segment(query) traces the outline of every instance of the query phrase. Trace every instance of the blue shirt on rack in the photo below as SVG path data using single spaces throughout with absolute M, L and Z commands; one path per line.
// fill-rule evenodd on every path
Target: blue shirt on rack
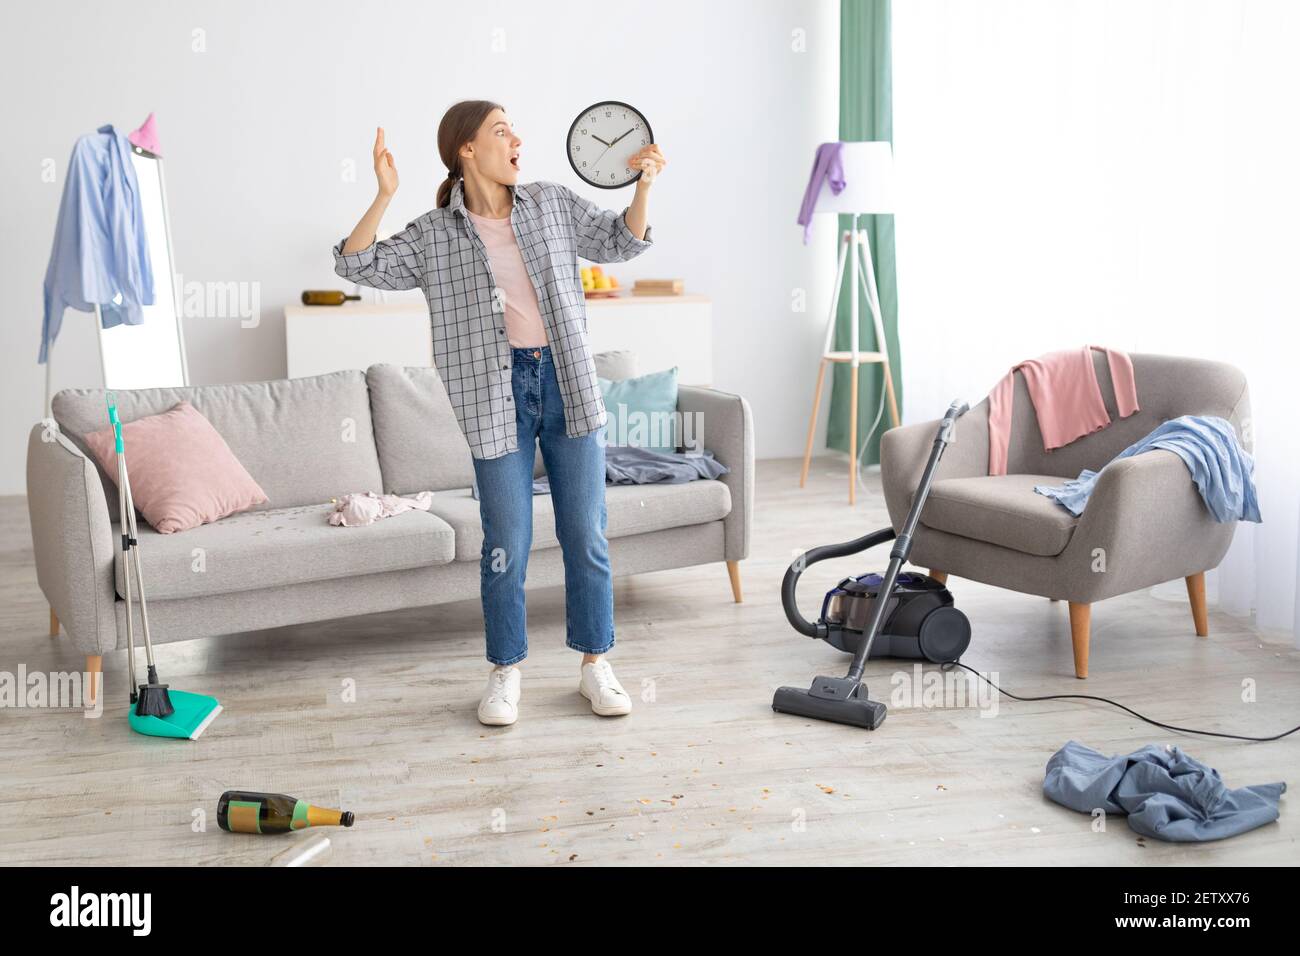
M 130 142 L 109 124 L 76 140 L 69 160 L 50 260 L 44 282 L 44 315 L 38 363 L 47 363 L 50 347 L 59 333 L 66 307 L 92 312 L 98 304 L 105 329 L 124 324 L 139 325 L 144 321 L 142 306 L 154 303 L 154 282 L 137 179 L 132 162 Z

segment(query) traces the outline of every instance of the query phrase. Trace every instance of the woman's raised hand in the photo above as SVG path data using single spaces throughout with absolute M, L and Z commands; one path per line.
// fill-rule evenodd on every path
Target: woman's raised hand
M 633 169 L 642 171 L 642 177 L 638 182 L 638 186 L 651 184 L 666 165 L 667 161 L 658 145 L 651 143 L 641 148 L 628 159 L 628 166 Z
M 386 149 L 385 142 L 385 134 L 383 128 L 379 126 L 373 150 L 374 166 L 380 195 L 390 199 L 395 193 L 399 185 L 398 175 L 391 152 Z

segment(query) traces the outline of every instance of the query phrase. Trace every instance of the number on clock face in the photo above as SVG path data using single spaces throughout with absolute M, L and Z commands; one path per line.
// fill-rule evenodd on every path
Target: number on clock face
M 602 188 L 618 188 L 640 179 L 642 171 L 627 165 L 629 159 L 641 148 L 653 142 L 653 134 L 648 123 L 639 111 L 627 104 L 614 101 L 606 101 L 591 106 L 577 116 L 570 128 L 567 145 L 569 161 L 580 178 L 592 185 Z

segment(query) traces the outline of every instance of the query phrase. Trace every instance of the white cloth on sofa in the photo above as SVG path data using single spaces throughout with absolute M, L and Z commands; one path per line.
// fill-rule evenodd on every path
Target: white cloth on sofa
M 351 493 L 336 501 L 336 510 L 328 516 L 329 523 L 336 526 L 353 527 L 372 524 L 378 520 L 413 510 L 429 510 L 433 496 L 433 492 L 425 491 L 409 497 L 392 494 L 377 495 L 373 492 Z

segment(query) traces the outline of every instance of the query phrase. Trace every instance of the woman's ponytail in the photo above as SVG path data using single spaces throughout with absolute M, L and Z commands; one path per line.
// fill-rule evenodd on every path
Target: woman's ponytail
M 464 144 L 473 140 L 485 119 L 495 109 L 505 110 L 498 103 L 484 100 L 469 100 L 456 103 L 446 111 L 439 125 L 437 138 L 440 157 L 449 172 L 437 191 L 437 208 L 449 207 L 452 192 L 457 181 L 463 178 L 459 151 Z
M 459 177 L 450 173 L 438 188 L 436 204 L 437 208 L 445 208 L 449 206 L 451 194 Z

